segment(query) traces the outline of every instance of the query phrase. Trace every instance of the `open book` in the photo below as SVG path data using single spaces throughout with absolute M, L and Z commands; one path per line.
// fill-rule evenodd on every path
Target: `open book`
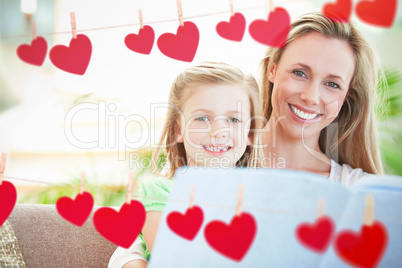
M 321 176 L 307 172 L 269 169 L 259 170 L 242 169 L 208 170 L 195 167 L 177 170 L 169 201 L 162 217 L 148 267 L 337 267 L 369 267 L 373 265 L 380 267 L 401 267 L 402 259 L 402 177 L 392 176 L 373 177 L 361 180 L 352 187 L 347 187 Z M 374 225 L 365 225 L 364 221 L 367 196 L 372 196 L 374 201 Z M 324 216 L 318 216 L 318 204 L 321 199 L 325 200 Z M 242 184 L 243 191 L 239 199 L 239 188 Z M 193 199 L 193 207 L 189 209 L 191 195 Z M 191 187 L 195 188 L 192 196 Z

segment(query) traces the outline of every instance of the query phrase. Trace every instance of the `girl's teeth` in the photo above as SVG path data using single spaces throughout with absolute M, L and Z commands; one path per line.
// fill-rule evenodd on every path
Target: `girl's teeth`
M 230 148 L 228 147 L 216 147 L 208 146 L 204 146 L 205 149 L 210 151 L 219 152 L 226 151 Z
M 313 114 L 304 112 L 298 109 L 292 105 L 290 104 L 291 109 L 295 115 L 296 115 L 301 118 L 305 120 L 313 119 L 319 116 L 319 114 Z

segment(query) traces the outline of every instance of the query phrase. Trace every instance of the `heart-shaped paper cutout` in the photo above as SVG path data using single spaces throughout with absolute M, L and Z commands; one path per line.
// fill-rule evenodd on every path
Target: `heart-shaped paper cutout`
M 391 27 L 393 24 L 396 16 L 397 10 L 397 0 L 371 0 L 369 1 L 361 1 L 357 4 L 355 12 L 360 19 L 365 22 L 376 26 L 387 27 Z
M 61 70 L 75 74 L 82 75 L 86 72 L 91 56 L 92 51 L 92 47 L 90 39 L 86 35 L 78 34 L 76 38 L 71 39 L 69 47 L 62 45 L 58 45 L 53 47 L 50 51 L 49 56 L 52 63 Z
M 315 223 L 311 224 L 307 223 L 302 223 L 297 226 L 296 231 L 296 236 L 301 244 L 314 251 L 318 253 L 324 253 L 329 246 L 334 229 L 333 221 L 328 216 L 322 216 L 317 219 Z
M 5 222 L 11 213 L 16 203 L 17 197 L 17 192 L 14 185 L 12 183 L 3 180 L 1 185 L 0 186 L 0 227 Z
M 111 208 L 107 207 L 99 208 L 94 214 L 93 220 L 96 230 L 104 237 L 113 243 L 124 248 L 129 248 L 130 246 L 135 240 L 141 231 L 144 224 L 146 215 L 144 206 L 139 202 L 133 199 L 130 204 L 124 203 L 118 212 Z
M 386 228 L 382 223 L 375 221 L 371 226 L 363 225 L 359 233 L 349 230 L 344 230 L 338 234 L 335 243 L 335 250 L 340 258 L 354 266 L 363 267 L 376 267 L 379 263 L 386 249 L 388 240 L 388 236 Z
M 37 38 L 32 40 L 31 45 L 24 44 L 20 45 L 17 49 L 17 54 L 20 59 L 25 62 L 33 65 L 40 66 L 42 65 L 45 59 L 47 51 L 47 44 L 46 39 L 40 36 L 37 36 Z
M 245 31 L 246 21 L 244 16 L 240 13 L 236 13 L 230 17 L 230 22 L 224 22 L 224 21 L 217 24 L 216 29 L 217 33 L 222 37 L 229 40 L 236 41 L 241 41 L 243 37 Z
M 57 200 L 56 204 L 56 208 L 59 214 L 66 220 L 78 226 L 82 226 L 89 216 L 92 210 L 94 202 L 92 195 L 88 192 L 83 192 L 82 194 L 78 194 L 74 200 L 68 197 L 61 197 Z
M 128 34 L 125 38 L 125 43 L 128 48 L 133 51 L 136 52 L 144 54 L 150 54 L 153 44 L 155 36 L 155 35 L 154 31 L 152 27 L 146 25 L 141 29 L 139 31 L 138 35 L 136 34 Z
M 344 22 L 348 22 L 350 18 L 352 9 L 352 1 L 350 0 L 337 0 L 336 3 L 328 3 L 324 6 L 323 10 L 323 14 L 328 17 L 336 19 Z
M 188 208 L 185 214 L 178 212 L 172 212 L 168 215 L 167 219 L 167 223 L 169 227 L 173 232 L 182 237 L 189 240 L 193 240 L 198 232 L 202 225 L 203 220 L 204 216 L 201 208 L 197 206 L 193 206 L 192 208 Z
M 240 262 L 245 256 L 252 244 L 256 234 L 257 226 L 254 217 L 250 214 L 244 212 L 239 216 L 234 216 L 230 224 L 228 225 L 221 221 L 212 221 L 204 228 L 204 233 L 206 240 L 211 247 L 221 254 L 235 261 Z
M 185 21 L 183 26 L 179 26 L 177 30 L 177 34 L 165 33 L 161 35 L 158 39 L 157 44 L 160 51 L 165 55 L 171 58 L 178 60 L 189 62 L 193 60 L 197 50 L 199 39 L 199 32 L 197 27 L 193 22 Z
M 251 23 L 249 27 L 249 31 L 252 38 L 261 43 L 270 46 L 277 47 L 281 47 L 285 46 L 290 29 L 290 17 L 287 11 L 283 8 L 277 7 L 274 11 L 270 12 L 268 16 L 268 20 L 256 20 Z

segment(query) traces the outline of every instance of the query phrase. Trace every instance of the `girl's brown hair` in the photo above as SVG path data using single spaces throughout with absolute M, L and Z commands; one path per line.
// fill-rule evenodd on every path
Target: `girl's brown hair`
M 251 122 L 250 127 L 250 135 L 252 139 L 252 145 L 247 146 L 246 150 L 242 157 L 237 161 L 236 166 L 256 167 L 260 165 L 261 161 L 262 152 L 258 145 L 260 141 L 258 130 L 262 128 L 261 111 L 261 106 L 259 96 L 258 84 L 253 76 L 244 74 L 240 69 L 225 63 L 215 62 L 203 62 L 185 70 L 177 76 L 172 85 L 169 96 L 169 102 L 170 108 L 168 112 L 166 121 L 159 144 L 152 158 L 152 162 L 154 170 L 157 174 L 161 175 L 157 169 L 159 159 L 161 152 L 161 147 L 165 147 L 169 168 L 165 176 L 171 179 L 175 172 L 179 167 L 187 165 L 186 153 L 183 143 L 176 142 L 176 134 L 178 131 L 177 119 L 178 120 L 185 101 L 188 97 L 188 95 L 195 86 L 213 84 L 232 84 L 241 85 L 249 97 Z
M 356 63 L 355 72 L 351 81 L 347 97 L 337 117 L 332 124 L 322 130 L 319 139 L 320 150 L 331 159 L 336 159 L 340 165 L 345 163 L 354 168 L 362 168 L 366 173 L 381 174 L 383 170 L 378 143 L 375 119 L 376 92 L 380 67 L 371 47 L 363 38 L 353 24 L 331 19 L 319 13 L 310 13 L 301 17 L 292 24 L 288 39 L 285 46 L 281 48 L 270 47 L 261 63 L 262 81 L 262 98 L 263 114 L 266 120 L 270 119 L 272 112 L 271 96 L 274 85 L 268 80 L 269 72 L 273 64 L 278 64 L 287 45 L 303 35 L 313 32 L 319 33 L 329 38 L 336 38 L 347 42 L 353 49 Z

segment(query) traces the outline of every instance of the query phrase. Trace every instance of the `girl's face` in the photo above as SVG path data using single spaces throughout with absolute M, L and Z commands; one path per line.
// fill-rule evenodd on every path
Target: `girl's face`
M 348 43 L 335 38 L 328 38 L 318 33 L 309 33 L 289 43 L 284 51 L 278 64 L 270 70 L 269 80 L 274 84 L 272 98 L 273 115 L 272 119 L 276 120 L 276 135 L 284 135 L 293 139 L 318 139 L 321 131 L 337 117 L 347 95 L 350 83 L 354 72 L 355 64 L 354 52 Z
M 190 89 L 191 92 L 185 101 L 182 111 L 181 121 L 177 122 L 180 132 L 176 134 L 177 142 L 184 142 L 188 165 L 208 167 L 233 167 L 245 152 L 247 145 L 251 143 L 248 137 L 250 128 L 250 104 L 248 95 L 239 85 L 233 84 L 213 84 L 209 85 L 200 85 Z

